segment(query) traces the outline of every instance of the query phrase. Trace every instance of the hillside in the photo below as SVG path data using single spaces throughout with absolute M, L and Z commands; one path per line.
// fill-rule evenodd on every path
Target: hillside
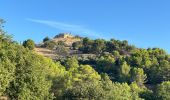
M 131 75 L 133 75 L 133 73 L 131 73 L 132 69 L 132 68 L 140 68 L 138 69 L 133 69 L 134 70 L 141 70 L 144 75 L 145 72 L 146 76 L 141 76 L 145 79 L 142 80 L 148 80 L 145 82 L 146 86 L 153 87 L 149 85 L 152 84 L 157 84 L 170 79 L 169 67 L 170 65 L 170 57 L 163 49 L 157 48 L 147 48 L 149 49 L 138 48 L 132 45 L 129 45 L 127 40 L 122 41 L 113 39 L 107 41 L 103 39 L 97 39 L 93 40 L 88 38 L 76 38 L 73 36 L 69 34 L 59 34 L 52 39 L 44 42 L 39 47 L 35 48 L 36 52 L 57 61 L 63 61 L 69 57 L 77 57 L 78 60 L 80 64 L 86 64 L 91 65 L 94 69 L 100 73 L 107 73 L 110 77 L 112 81 L 126 82 L 131 83 L 132 79 Z M 123 76 L 122 75 L 123 79 L 119 76 L 120 72 L 118 71 L 120 71 L 119 67 L 123 67 L 127 67 L 127 69 L 123 69 L 128 72 L 122 72 L 125 74 L 130 74 L 130 76 Z M 157 68 L 161 66 L 162 66 L 161 73 Z M 52 45 L 50 44 L 53 44 L 52 48 L 48 48 Z M 118 66 L 115 69 L 114 66 Z
M 74 36 L 69 33 L 59 33 L 59 34 L 54 37 L 55 38 L 49 39 L 49 40 L 36 45 L 35 49 L 34 49 L 37 53 L 46 57 L 48 57 L 53 59 L 57 59 L 61 57 L 72 56 L 84 57 L 85 59 L 89 57 L 92 58 L 96 56 L 95 49 L 94 51 L 93 48 L 89 48 L 87 47 L 84 49 L 90 49 L 88 50 L 83 50 L 81 48 L 83 44 L 82 45 L 84 38 L 86 42 L 86 40 L 87 38 L 80 37 L 78 36 Z M 127 41 L 122 41 L 122 44 L 121 43 L 121 41 L 117 40 L 115 40 L 115 45 L 120 46 L 118 45 L 122 45 L 122 49 L 120 47 L 119 53 L 120 53 L 124 55 L 129 56 L 130 54 L 129 50 L 134 48 L 134 46 L 128 46 Z M 112 52 L 106 51 L 104 52 L 100 52 L 108 54 Z M 102 42 L 107 42 L 104 40 L 99 41 L 99 43 Z M 113 48 L 112 46 L 113 50 L 115 48 L 116 50 L 116 46 Z M 57 51 L 57 49 L 62 49 L 59 51 Z M 123 46 L 127 46 L 128 47 L 123 47 Z M 88 51 L 91 49 L 93 50 L 90 51 Z M 61 52 L 64 51 L 64 53 Z M 93 40 L 88 40 L 91 41 Z M 126 48 L 127 50 L 124 49 Z M 100 48 L 100 44 L 99 45 Z M 102 43 L 101 45 L 103 45 Z
M 170 39 L 170 0 L 87 0 L 1 0 L 0 5 L 0 78 L 0 100 L 170 100 L 170 48 L 169 43 Z
M 57 42 L 62 41 L 68 46 L 70 46 L 68 47 L 72 46 L 73 43 L 79 41 L 81 41 L 81 37 L 77 37 L 72 35 L 69 33 L 59 33 L 59 34 L 55 36 L 52 40 L 53 41 L 57 43 Z
M 122 41 L 113 39 L 109 40 L 99 39 L 82 38 L 70 35 L 71 34 L 60 34 L 51 39 L 47 37 L 44 38 L 42 43 L 35 46 L 34 41 L 30 39 L 24 41 L 22 45 L 14 41 L 5 33 L 0 26 L 0 32 L 3 34 L 0 34 L 0 80 L 0 99 L 19 100 L 169 100 L 170 80 L 170 55 L 166 53 L 163 49 L 157 48 L 147 48 L 149 49 L 138 48 L 134 46 L 129 44 L 127 40 Z
M 55 37 L 50 40 L 50 42 L 54 43 L 52 48 L 44 47 L 43 48 L 44 43 L 38 44 L 36 46 L 34 50 L 39 54 L 45 56 L 45 57 L 49 57 L 53 59 L 54 59 L 59 55 L 60 55 L 55 48 L 55 45 L 57 45 L 57 43 L 62 42 L 64 43 L 64 47 L 69 51 L 66 52 L 70 55 L 78 51 L 72 50 L 72 45 L 74 42 L 78 42 L 83 40 L 79 37 L 76 37 L 72 35 L 69 33 L 61 33 L 55 36 Z
M 13 99 L 30 100 L 34 99 L 41 100 L 75 100 L 90 100 L 89 98 L 96 100 L 120 100 L 124 99 L 131 100 L 169 100 L 170 73 L 170 57 L 164 50 L 157 48 L 149 48 L 147 49 L 137 48 L 131 45 L 129 45 L 127 41 L 121 41 L 112 39 L 108 41 L 102 39 L 98 39 L 94 40 L 87 38 L 82 38 L 82 40 L 73 42 L 71 46 L 66 45 L 64 41 L 57 42 L 52 39 L 48 39 L 46 38 L 43 44 L 39 45 L 40 48 L 35 48 L 34 50 L 38 51 L 38 54 L 32 51 L 32 46 L 33 41 L 30 39 L 24 42 L 23 46 L 19 45 L 11 40 L 8 36 L 2 34 L 0 37 L 0 44 L 1 42 L 0 51 L 0 59 L 2 62 L 0 65 L 0 71 L 1 75 L 0 82 L 2 84 L 0 90 L 0 99 Z M 45 57 L 38 55 L 40 54 L 46 56 L 53 57 L 53 55 L 57 55 L 57 59 L 52 60 Z M 65 56 L 69 46 L 69 51 L 73 50 L 78 51 L 74 55 L 69 53 Z

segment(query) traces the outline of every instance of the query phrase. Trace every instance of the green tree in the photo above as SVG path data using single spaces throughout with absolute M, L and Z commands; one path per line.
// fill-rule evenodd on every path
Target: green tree
M 94 41 L 89 39 L 90 38 L 85 37 L 87 38 L 83 38 L 83 46 L 79 49 L 82 51 L 84 52 L 82 53 L 90 53 L 92 50 L 92 45 Z
M 59 55 L 60 56 L 64 56 L 64 57 L 68 55 L 69 53 L 69 49 L 62 45 L 57 45 L 56 48 L 55 53 Z
M 12 59 L 16 56 L 15 53 L 15 51 L 11 51 L 11 45 L 7 45 L 9 46 L 2 44 L 4 43 L 0 42 L 1 46 L 0 47 L 0 62 L 1 60 L 0 67 L 0 96 L 4 94 L 4 90 L 5 91 L 8 86 L 9 88 L 9 83 L 13 80 L 15 76 L 14 77 L 15 68 L 15 64 Z
M 74 71 L 75 70 L 79 67 L 79 65 L 78 61 L 76 57 L 70 57 L 72 58 L 68 58 L 65 64 L 66 70 Z
M 128 65 L 126 61 L 124 61 L 121 65 L 119 71 L 119 81 L 124 82 L 128 82 L 130 77 L 130 71 L 131 67 Z
M 158 85 L 156 89 L 155 94 L 157 100 L 170 100 L 170 94 L 169 96 L 170 92 L 170 82 L 168 81 L 166 81 Z
M 104 51 L 105 47 L 105 41 L 102 39 L 98 39 L 94 40 L 94 43 L 92 45 L 92 52 L 96 54 L 100 54 Z
M 48 99 L 52 99 L 52 96 L 50 92 L 51 84 L 51 82 L 48 77 L 50 77 L 53 75 L 50 73 L 57 73 L 52 71 L 50 72 L 49 72 L 51 68 L 50 66 L 53 64 L 44 64 L 42 59 L 46 59 L 43 57 L 41 57 L 28 49 L 25 49 L 24 47 L 17 44 L 13 42 L 9 39 L 6 38 L 8 37 L 3 37 L 5 36 L 4 33 L 2 37 L 0 40 L 0 45 L 1 43 L 0 50 L 0 62 L 1 60 L 0 67 L 0 95 L 4 95 L 10 97 L 8 98 L 13 100 L 16 99 L 22 99 L 33 100 L 33 99 L 37 100 Z
M 43 47 L 50 49 L 54 49 L 57 44 L 55 43 L 57 42 L 51 41 L 46 41 L 45 43 L 44 41 Z
M 77 60 L 74 56 L 73 58 L 69 58 L 66 63 L 66 69 L 69 71 L 67 71 L 65 76 L 63 80 L 64 82 L 63 88 L 64 87 L 62 91 L 63 91 L 63 99 L 69 99 L 67 100 L 78 99 L 99 99 L 101 97 L 102 91 L 102 87 L 100 81 L 101 77 L 100 76 L 91 66 L 87 65 L 79 65 Z
M 116 42 L 114 41 L 116 40 L 109 40 L 111 41 L 107 41 L 106 44 L 106 50 L 109 52 L 113 52 L 114 50 L 118 50 L 118 47 Z
M 162 80 L 163 81 L 170 81 L 170 62 L 166 60 L 162 60 L 160 63 L 161 71 L 160 70 L 161 74 L 160 72 Z
M 48 41 L 50 41 L 50 39 L 47 35 L 43 40 L 44 43 Z
M 97 64 L 98 68 L 97 66 L 98 71 L 102 73 L 102 72 L 105 73 L 111 73 L 115 72 L 115 59 L 113 57 L 109 56 L 102 56 L 97 60 Z
M 10 99 L 23 99 L 32 100 L 34 99 L 39 100 L 46 99 L 50 99 L 52 96 L 50 92 L 51 85 L 51 81 L 47 79 L 48 73 L 47 75 L 48 69 L 47 71 L 45 67 L 44 69 L 44 65 L 41 62 L 40 58 L 35 54 L 28 50 L 23 49 L 25 48 L 19 47 L 17 49 L 17 55 L 15 59 L 16 59 L 15 79 L 14 80 L 10 82 L 10 85 L 8 89 L 7 88 L 7 93 Z
M 1 19 L 0 20 L 0 96 L 5 95 L 6 95 L 5 92 L 7 88 L 8 88 L 11 81 L 14 80 L 15 74 L 15 64 L 16 50 L 13 48 L 16 48 L 16 45 L 12 44 L 12 41 L 10 36 L 6 35 L 3 29 L 3 24 L 5 21 Z
M 76 41 L 78 42 L 74 42 L 72 45 L 72 46 L 74 50 L 78 50 L 78 49 L 82 48 L 83 44 L 82 46 L 82 41 Z
M 117 51 L 113 51 L 113 55 L 116 57 L 119 57 L 120 55 L 121 54 Z
M 35 48 L 35 44 L 33 40 L 29 39 L 27 41 L 26 39 L 23 43 L 23 45 L 24 47 L 30 49 L 28 50 L 33 50 Z
M 142 84 L 144 84 L 147 77 L 145 73 L 144 75 L 144 72 L 142 68 L 133 68 L 131 76 L 133 82 L 136 82 L 139 87 L 143 87 L 144 85 Z
M 65 92 L 64 98 L 68 100 L 103 100 L 103 94 L 104 92 L 101 86 L 101 85 L 98 84 L 93 82 L 83 82 L 81 83 L 77 83 L 73 85 L 73 87 L 67 89 Z
M 133 92 L 131 87 L 127 85 L 129 84 L 125 83 L 121 83 L 123 84 L 118 83 L 114 83 L 111 91 L 112 93 L 112 95 L 110 96 L 108 100 L 141 100 L 143 99 L 138 96 L 138 92 Z
M 139 85 L 135 82 L 132 82 L 130 85 L 132 96 L 134 98 L 139 97 L 144 99 L 141 100 L 145 99 L 143 100 L 154 100 L 154 97 L 153 92 L 145 87 L 142 88 L 138 86 Z

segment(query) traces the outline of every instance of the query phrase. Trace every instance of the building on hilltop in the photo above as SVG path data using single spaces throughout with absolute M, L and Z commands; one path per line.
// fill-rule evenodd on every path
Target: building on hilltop
M 61 33 L 57 35 L 53 38 L 73 38 L 75 36 L 71 35 L 71 33 Z

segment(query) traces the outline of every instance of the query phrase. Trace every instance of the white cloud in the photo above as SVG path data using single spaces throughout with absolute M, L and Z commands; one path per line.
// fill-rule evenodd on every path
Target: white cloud
M 79 35 L 92 36 L 96 38 L 102 38 L 101 34 L 100 34 L 97 32 L 89 29 L 85 27 L 84 26 L 71 24 L 59 22 L 47 20 L 43 20 L 33 19 L 28 19 L 30 18 L 26 19 L 26 20 L 37 23 L 43 24 L 54 28 L 59 29 L 63 31 L 66 31 L 75 33 Z

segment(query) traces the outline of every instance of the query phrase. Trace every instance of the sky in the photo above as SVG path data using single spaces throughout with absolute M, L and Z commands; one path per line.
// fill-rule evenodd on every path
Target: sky
M 40 43 L 44 37 L 48 36 L 52 38 L 59 33 L 66 32 L 72 33 L 74 35 L 78 35 L 94 39 L 99 38 L 106 39 L 108 40 L 112 38 L 122 40 L 128 40 L 130 44 L 135 45 L 142 48 L 150 48 L 157 47 L 165 49 L 169 54 L 170 52 L 170 17 L 170 0 L 1 0 L 0 5 L 0 17 L 6 21 L 4 29 L 8 34 L 12 34 L 14 40 L 21 42 L 29 38 L 33 39 L 36 43 Z

